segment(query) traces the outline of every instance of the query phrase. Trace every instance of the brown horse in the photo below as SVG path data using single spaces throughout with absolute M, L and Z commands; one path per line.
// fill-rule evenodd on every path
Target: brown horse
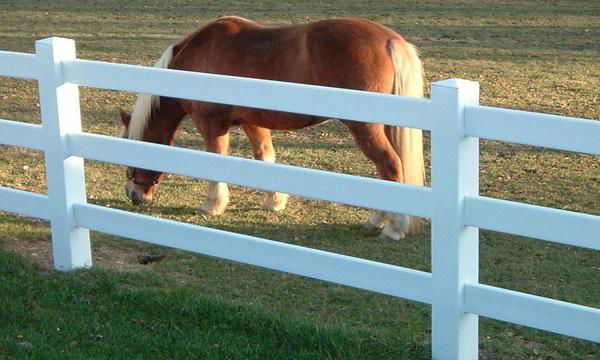
M 347 19 L 325 20 L 306 24 L 278 27 L 267 27 L 239 17 L 224 17 L 208 24 L 168 48 L 157 62 L 155 67 L 293 82 L 418 97 L 423 95 L 422 65 L 415 47 L 393 31 L 383 26 L 364 19 Z M 252 145 L 255 159 L 274 162 L 275 156 L 271 138 L 271 130 L 295 130 L 321 123 L 327 119 L 311 116 L 260 110 L 256 109 L 140 94 L 131 115 L 120 111 L 124 126 L 122 136 L 132 139 L 171 145 L 176 130 L 184 117 L 189 114 L 204 139 L 207 151 L 227 155 L 230 127 L 237 125 L 242 126 Z M 375 165 L 382 179 L 423 186 L 424 172 L 422 130 L 350 121 L 343 121 L 352 134 L 358 147 Z M 142 169 L 128 168 L 127 196 L 135 203 L 150 202 L 162 173 Z M 383 236 L 397 240 L 417 230 L 417 222 L 407 216 L 379 211 L 367 221 L 370 227 L 383 228 Z M 224 212 L 229 200 L 227 183 L 210 182 L 208 196 L 201 208 L 206 213 L 216 215 Z M 267 196 L 262 208 L 277 211 L 286 207 L 287 194 L 270 192 Z

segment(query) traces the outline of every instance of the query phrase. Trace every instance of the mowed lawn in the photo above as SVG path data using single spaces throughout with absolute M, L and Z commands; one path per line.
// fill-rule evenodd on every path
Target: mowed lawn
M 92 233 L 95 268 L 67 274 L 52 272 L 49 225 L 43 221 L 0 212 L 0 358 L 194 358 L 363 358 L 418 359 L 430 357 L 430 306 L 336 285 L 132 241 L 99 233 Z M 3 0 L 0 4 L 0 50 L 34 52 L 34 41 L 53 35 L 75 39 L 80 58 L 151 66 L 167 46 L 206 22 L 225 15 L 240 15 L 266 24 L 281 25 L 342 16 L 365 17 L 391 27 L 418 46 L 425 65 L 427 94 L 432 82 L 455 77 L 481 82 L 481 104 L 600 120 L 600 3 L 596 1 L 356 1 L 188 1 L 93 1 L 58 0 L 50 2 Z M 287 211 L 275 213 L 261 211 L 262 191 L 232 186 L 230 211 L 219 217 L 208 217 L 196 211 L 206 194 L 206 182 L 172 174 L 161 183 L 153 205 L 134 208 L 124 195 L 125 169 L 119 166 L 86 160 L 88 202 L 413 268 L 430 272 L 430 230 L 398 242 L 380 240 L 377 233 L 361 227 L 372 211 L 315 200 L 292 197 Z M 600 158 L 591 156 L 492 141 L 481 141 L 481 194 L 566 210 L 600 215 Z M 600 252 L 482 230 L 480 237 L 480 279 L 482 283 L 600 308 Z M 277 132 L 274 137 L 278 162 L 363 176 L 376 177 L 375 169 L 355 147 L 349 133 L 335 120 L 299 132 Z M 600 345 L 482 318 L 480 322 L 480 357 L 484 359 L 600 359 Z M 118 109 L 132 110 L 135 94 L 84 88 L 80 89 L 84 130 L 112 136 L 119 134 Z M 0 145 L 0 186 L 46 193 L 43 153 Z M 35 82 L 0 77 L 0 118 L 39 124 L 39 101 Z M 176 146 L 201 149 L 203 143 L 188 120 L 179 131 Z M 238 128 L 233 132 L 231 154 L 250 158 L 251 146 Z

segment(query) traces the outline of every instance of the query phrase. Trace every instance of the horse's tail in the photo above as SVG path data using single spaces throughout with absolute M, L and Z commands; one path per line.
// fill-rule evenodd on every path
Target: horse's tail
M 386 126 L 386 134 L 395 149 L 401 160 L 405 183 L 415 185 L 423 186 L 425 182 L 425 171 L 423 151 L 423 137 L 421 129 L 390 126 Z M 393 94 L 404 96 L 423 97 L 423 67 L 418 55 L 418 51 L 415 46 L 407 42 L 401 43 L 396 43 L 392 41 L 389 44 L 389 50 L 394 66 L 394 83 Z M 410 217 L 409 234 L 414 234 L 418 232 L 420 227 L 418 219 Z

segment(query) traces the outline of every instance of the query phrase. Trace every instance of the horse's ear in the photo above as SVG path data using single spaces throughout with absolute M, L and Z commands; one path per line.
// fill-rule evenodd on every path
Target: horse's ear
M 121 109 L 120 108 L 119 113 L 120 117 L 123 124 L 128 129 L 131 118 L 131 115 Z

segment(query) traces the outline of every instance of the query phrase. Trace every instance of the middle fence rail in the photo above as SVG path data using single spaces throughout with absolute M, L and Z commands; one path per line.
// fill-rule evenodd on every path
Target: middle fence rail
M 600 122 L 479 106 L 478 84 L 461 80 L 448 80 L 432 84 L 432 99 L 421 99 L 289 83 L 116 64 L 76 59 L 73 41 L 53 38 L 36 42 L 37 54 L 20 54 L 0 51 L 0 75 L 39 80 L 43 126 L 0 120 L 0 143 L 45 151 L 50 194 L 44 195 L 0 187 L 0 209 L 49 220 L 52 228 L 55 264 L 58 269 L 66 270 L 92 265 L 88 229 L 305 276 L 426 303 L 432 304 L 432 337 L 433 357 L 439 359 L 471 359 L 477 357 L 479 315 L 600 342 L 600 309 L 577 305 L 490 286 L 479 283 L 478 228 L 506 232 L 600 251 L 600 216 L 578 213 L 480 196 L 478 192 L 479 158 L 478 137 L 600 155 Z M 214 154 L 103 136 L 80 131 L 78 85 L 220 103 L 366 122 L 421 128 L 432 132 L 432 187 L 428 188 Z M 298 246 L 86 204 L 83 158 L 160 171 L 370 208 L 432 218 L 432 273 L 425 272 Z
M 429 217 L 432 211 L 431 189 L 380 180 L 280 164 L 273 164 L 261 161 L 173 147 L 86 133 L 69 134 L 69 149 L 72 155 L 105 162 L 113 163 L 215 181 L 221 181 L 233 184 L 265 190 L 275 191 L 351 205 L 403 213 L 405 212 L 420 216 Z M 392 198 L 388 195 L 401 188 L 403 192 L 399 198 Z

